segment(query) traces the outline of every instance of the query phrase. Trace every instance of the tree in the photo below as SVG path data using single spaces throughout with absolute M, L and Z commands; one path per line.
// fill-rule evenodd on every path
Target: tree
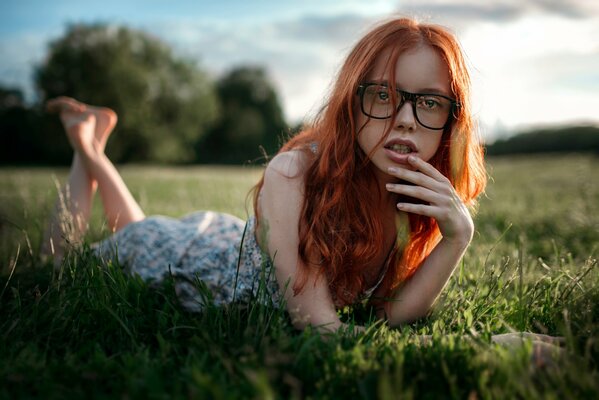
M 65 36 L 51 43 L 47 61 L 36 70 L 36 82 L 43 101 L 61 95 L 71 96 L 87 103 L 112 107 L 119 115 L 118 133 L 110 139 L 107 150 L 110 157 L 116 161 L 188 162 L 194 158 L 193 146 L 207 130 L 217 115 L 217 104 L 212 87 L 206 75 L 190 61 L 176 58 L 165 44 L 143 32 L 123 27 L 103 25 L 71 25 Z M 64 138 L 62 132 L 52 132 Z
M 198 158 L 200 162 L 215 163 L 242 163 L 259 159 L 266 153 L 273 154 L 278 149 L 281 136 L 285 134 L 287 129 L 277 95 L 264 70 L 259 67 L 239 67 L 229 72 L 218 81 L 216 88 L 220 102 L 221 113 L 214 126 L 198 143 Z
M 0 87 L 0 164 L 54 164 L 64 162 L 70 159 L 72 152 L 66 140 L 55 142 L 51 134 L 47 136 L 46 132 L 61 130 L 60 125 L 56 118 L 49 118 L 36 107 L 29 107 L 25 104 L 22 91 L 12 88 Z
M 508 138 L 498 140 L 492 144 L 486 146 L 488 155 L 519 154 L 544 153 L 550 153 L 579 152 L 599 154 L 599 127 L 590 125 L 586 126 L 582 125 L 580 126 L 573 126 L 540 128 L 518 134 Z
M 24 97 L 22 92 L 18 89 L 14 88 L 0 87 L 0 111 L 12 108 L 19 107 L 24 107 Z

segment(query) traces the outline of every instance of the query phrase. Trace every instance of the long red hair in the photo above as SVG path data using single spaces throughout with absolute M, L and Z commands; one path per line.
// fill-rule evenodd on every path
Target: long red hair
M 486 179 L 482 149 L 472 117 L 470 99 L 470 79 L 457 39 L 444 28 L 436 25 L 419 23 L 406 17 L 387 21 L 376 27 L 362 38 L 351 51 L 340 71 L 328 101 L 313 122 L 281 147 L 280 152 L 296 149 L 302 150 L 310 161 L 304 173 L 305 195 L 300 218 L 298 253 L 304 268 L 318 266 L 327 279 L 333 297 L 338 306 L 353 303 L 366 288 L 363 276 L 364 266 L 385 250 L 382 212 L 376 205 L 382 197 L 374 173 L 374 167 L 356 142 L 361 127 L 356 126 L 354 113 L 358 106 L 357 86 L 362 83 L 380 55 L 390 49 L 389 67 L 390 85 L 394 86 L 394 70 L 398 57 L 404 52 L 423 44 L 433 47 L 446 62 L 449 70 L 453 95 L 460 105 L 456 110 L 451 123 L 443 133 L 441 144 L 436 154 L 429 162 L 448 178 L 465 204 L 474 206 L 475 198 L 484 190 Z M 412 275 L 440 238 L 437 224 L 432 218 L 409 214 L 409 234 L 403 243 L 398 243 L 388 259 L 389 265 L 382 284 L 387 297 Z M 258 197 L 263 180 L 255 186 L 254 209 L 258 218 Z M 296 294 L 305 287 L 305 279 L 297 279 L 293 289 Z

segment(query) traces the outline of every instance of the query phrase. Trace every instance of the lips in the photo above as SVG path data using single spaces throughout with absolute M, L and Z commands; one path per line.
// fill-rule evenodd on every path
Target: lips
M 385 144 L 385 149 L 389 150 L 402 155 L 409 154 L 416 151 L 415 144 L 408 140 L 398 139 L 392 139 Z
M 408 158 L 409 155 L 417 152 L 415 144 L 409 140 L 397 138 L 386 141 L 384 148 L 384 152 L 387 158 L 393 163 L 407 166 L 409 165 Z

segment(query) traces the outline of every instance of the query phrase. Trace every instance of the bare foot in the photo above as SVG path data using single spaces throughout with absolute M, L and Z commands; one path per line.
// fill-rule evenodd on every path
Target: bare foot
M 94 115 L 89 113 L 83 113 L 68 111 L 62 111 L 60 117 L 64 126 L 70 143 L 74 150 L 83 156 L 88 157 L 100 151 L 97 148 L 97 142 L 95 137 L 96 125 L 96 119 Z
M 70 97 L 63 96 L 49 100 L 46 105 L 49 112 L 55 112 L 60 113 L 64 125 L 63 113 L 80 113 L 88 115 L 92 115 L 95 119 L 95 123 L 94 138 L 96 142 L 95 147 L 97 151 L 103 152 L 105 148 L 107 140 L 116 124 L 118 119 L 116 113 L 109 108 L 92 106 L 78 101 Z M 67 129 L 66 124 L 64 129 Z

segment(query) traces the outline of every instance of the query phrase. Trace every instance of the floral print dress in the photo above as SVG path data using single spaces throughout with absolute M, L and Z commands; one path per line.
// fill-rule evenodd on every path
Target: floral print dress
M 185 309 L 196 312 L 201 311 L 210 302 L 216 305 L 227 304 L 236 301 L 248 301 L 257 298 L 259 289 L 266 290 L 266 295 L 273 300 L 273 305 L 278 303 L 278 289 L 272 266 L 267 256 L 263 254 L 256 241 L 255 234 L 255 217 L 251 217 L 247 223 L 232 215 L 207 211 L 203 211 L 190 214 L 180 219 L 162 216 L 152 216 L 128 225 L 110 237 L 94 245 L 95 253 L 106 261 L 115 260 L 126 268 L 129 273 L 138 275 L 152 284 L 159 286 L 166 278 L 174 277 L 176 293 Z M 204 285 L 208 289 L 209 295 L 197 288 Z

